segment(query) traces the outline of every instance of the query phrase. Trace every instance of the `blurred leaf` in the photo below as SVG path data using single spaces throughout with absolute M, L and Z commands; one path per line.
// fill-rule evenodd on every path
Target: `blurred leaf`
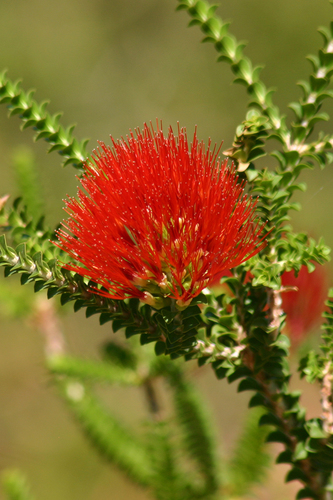
M 8 500 L 34 500 L 34 498 L 30 492 L 30 489 L 28 485 L 24 475 L 20 471 L 13 469 L 9 469 L 2 472 L 2 477 L 1 477 L 3 488 Z
M 44 204 L 40 182 L 36 165 L 36 160 L 31 148 L 24 146 L 20 146 L 14 150 L 12 157 L 12 161 L 16 177 L 19 192 L 22 197 L 24 203 L 27 207 L 29 212 L 35 221 L 39 219 L 43 212 L 43 208 Z
M 262 482 L 267 474 L 267 470 L 271 462 L 270 456 L 267 452 L 267 446 L 264 444 L 270 428 L 264 427 L 259 427 L 258 422 L 263 413 L 263 409 L 251 411 L 245 423 L 244 427 L 233 452 L 233 455 L 228 465 L 228 473 L 230 489 L 233 495 L 240 497 L 249 493 L 254 484 Z

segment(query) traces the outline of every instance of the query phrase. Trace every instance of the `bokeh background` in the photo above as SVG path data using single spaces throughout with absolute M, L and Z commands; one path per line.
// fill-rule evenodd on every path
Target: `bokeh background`
M 107 141 L 110 133 L 115 139 L 127 134 L 128 130 L 158 117 L 163 120 L 164 128 L 178 124 L 186 126 L 190 135 L 197 124 L 199 138 L 212 140 L 230 147 L 236 126 L 245 118 L 247 97 L 244 87 L 231 85 L 232 75 L 228 66 L 216 62 L 216 54 L 211 44 L 199 44 L 203 36 L 197 28 L 187 29 L 189 18 L 185 12 L 175 12 L 176 0 L 14 0 L 0 2 L 0 68 L 7 68 L 10 79 L 23 79 L 24 89 L 35 88 L 37 101 L 50 99 L 49 112 L 63 111 L 62 124 L 78 123 L 74 134 L 80 139 L 90 137 L 89 149 L 94 149 L 97 140 Z M 32 307 L 30 289 L 17 287 L 18 278 L 0 281 L 0 468 L 11 466 L 19 467 L 27 473 L 37 499 L 61 500 L 149 499 L 148 494 L 127 482 L 117 470 L 106 465 L 90 448 L 76 428 L 65 408 L 54 392 L 43 364 L 44 344 L 35 319 L 25 313 Z M 327 25 L 333 16 L 328 0 L 230 0 L 223 2 L 218 12 L 222 18 L 234 20 L 231 29 L 237 38 L 250 41 L 246 53 L 256 64 L 265 64 L 262 76 L 267 85 L 278 89 L 274 100 L 290 118 L 287 103 L 298 99 L 300 92 L 295 82 L 308 77 L 310 66 L 304 56 L 318 51 L 321 41 L 316 29 L 319 25 Z M 55 153 L 46 155 L 47 145 L 43 140 L 33 144 L 31 130 L 19 131 L 19 118 L 7 119 L 5 105 L 0 110 L 0 195 L 10 193 L 13 200 L 19 193 L 12 160 L 23 145 L 34 153 L 44 200 L 47 224 L 53 225 L 63 218 L 63 198 L 76 192 L 77 181 L 72 167 L 61 168 L 61 158 Z M 216 380 L 209 368 L 193 374 L 194 380 L 206 401 L 218 433 L 221 455 L 230 450 L 245 418 L 248 394 L 236 395 L 236 387 Z M 303 176 L 309 191 L 296 197 L 303 204 L 303 211 L 293 215 L 294 226 L 315 236 L 323 235 L 329 245 L 333 245 L 331 221 L 333 187 L 331 167 L 323 171 L 307 171 Z M 110 326 L 100 327 L 95 317 L 88 320 L 68 307 L 60 312 L 60 321 L 71 352 L 97 359 L 99 345 L 111 336 Z M 138 391 L 116 388 L 109 393 L 110 404 L 123 419 L 137 425 L 138 418 L 146 415 L 143 397 Z M 292 498 L 295 485 L 281 485 L 285 466 L 277 466 L 272 471 L 265 485 L 255 490 L 258 499 L 285 500 Z M 319 415 L 317 387 L 309 387 L 302 401 L 309 407 L 309 416 Z M 260 163 L 271 167 L 273 161 L 265 157 Z M 20 296 L 20 307 L 10 297 Z M 294 387 L 302 387 L 295 374 Z M 332 112 L 332 103 L 327 103 L 325 111 Z M 332 132 L 332 125 L 327 123 L 324 130 Z

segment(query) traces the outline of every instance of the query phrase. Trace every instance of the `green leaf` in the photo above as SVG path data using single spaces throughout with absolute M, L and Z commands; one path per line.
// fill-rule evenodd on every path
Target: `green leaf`
M 241 366 L 237 368 L 236 369 L 232 374 L 228 376 L 228 382 L 231 383 L 236 380 L 242 377 L 245 377 L 251 375 L 251 373 L 250 369 L 245 366 Z
M 249 404 L 249 408 L 253 408 L 257 406 L 260 406 L 269 407 L 267 399 L 261 394 L 260 393 L 256 393 L 250 400 Z
M 305 487 L 298 492 L 296 496 L 296 500 L 310 499 L 314 499 L 315 500 L 318 498 L 317 493 L 312 490 L 311 488 L 307 487 Z
M 115 333 L 126 326 L 126 325 L 123 318 L 119 319 L 114 319 L 112 323 L 112 329 L 114 333 Z
M 305 424 L 305 427 L 307 431 L 311 438 L 319 439 L 323 439 L 327 438 L 327 433 L 323 430 L 322 425 L 322 421 L 318 419 L 312 419 Z
M 308 451 L 307 451 L 305 443 L 301 441 L 299 441 L 296 446 L 295 450 L 293 454 L 293 461 L 297 461 L 306 459 L 308 456 Z
M 262 415 L 259 421 L 259 426 L 268 425 L 279 427 L 282 423 L 281 419 L 274 414 L 272 413 L 266 413 Z
M 248 390 L 260 391 L 262 390 L 262 386 L 257 380 L 252 377 L 248 377 L 240 381 L 238 388 L 238 392 L 242 392 Z
M 112 314 L 105 312 L 100 315 L 99 321 L 100 325 L 104 325 L 106 323 L 110 321 L 112 321 L 113 317 Z
M 65 305 L 67 303 L 72 300 L 72 297 L 70 293 L 66 292 L 64 294 L 63 292 L 60 298 L 61 305 Z
M 288 445 L 290 444 L 290 439 L 288 435 L 283 432 L 279 430 L 275 430 L 277 431 L 272 431 L 267 437 L 266 442 L 275 442 L 282 443 Z
M 98 314 L 99 311 L 98 310 L 95 306 L 88 306 L 86 309 L 86 318 L 88 318 L 94 315 L 94 314 Z M 63 295 L 66 295 L 65 304 L 68 300 L 72 300 L 72 299 L 71 295 L 68 299 L 67 295 L 69 294 L 63 294 L 62 296 L 63 298 Z M 63 304 L 63 302 L 61 299 L 61 303 Z
M 299 468 L 297 467 L 293 467 L 287 474 L 286 478 L 286 482 L 289 482 L 294 480 L 298 480 L 306 483 L 308 478 L 307 477 L 305 473 Z
M 292 454 L 291 450 L 287 449 L 280 453 L 277 458 L 276 461 L 277 464 L 286 463 L 292 463 L 293 461 Z
M 134 326 L 127 326 L 125 332 L 126 338 L 129 338 L 135 335 L 142 333 L 142 329 L 138 329 L 138 327 Z
M 165 354 L 166 349 L 166 345 L 165 342 L 159 341 L 155 343 L 155 354 L 158 356 Z

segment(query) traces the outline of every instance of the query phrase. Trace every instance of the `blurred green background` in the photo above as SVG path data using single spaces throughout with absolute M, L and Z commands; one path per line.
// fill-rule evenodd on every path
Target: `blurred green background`
M 36 100 L 50 99 L 49 112 L 64 111 L 63 125 L 77 124 L 75 134 L 79 139 L 89 137 L 88 151 L 94 148 L 97 140 L 108 141 L 109 133 L 116 139 L 146 121 L 161 119 L 165 128 L 178 122 L 191 133 L 197 123 L 199 138 L 219 142 L 230 148 L 236 126 L 245 118 L 247 97 L 243 87 L 231 85 L 232 75 L 229 68 L 222 63 L 216 64 L 216 54 L 211 44 L 199 44 L 202 35 L 197 28 L 187 29 L 188 18 L 185 12 L 174 12 L 178 2 L 171 0 L 2 0 L 0 4 L 0 68 L 8 68 L 10 79 L 22 78 L 24 89 L 37 88 Z M 116 470 L 106 466 L 85 442 L 51 387 L 43 362 L 43 341 L 33 318 L 25 319 L 24 312 L 31 307 L 31 289 L 19 290 L 16 277 L 0 283 L 1 346 L 0 351 L 0 468 L 17 465 L 27 473 L 38 499 L 62 500 L 149 499 L 148 495 L 125 480 Z M 294 82 L 306 78 L 311 68 L 304 56 L 316 52 L 322 42 L 315 29 L 320 25 L 327 25 L 333 16 L 333 11 L 327 0 L 231 0 L 223 2 L 218 11 L 222 18 L 233 20 L 231 31 L 239 38 L 250 41 L 246 53 L 256 64 L 265 64 L 262 76 L 265 83 L 278 89 L 275 101 L 290 118 L 287 102 L 298 99 L 300 91 Z M 13 168 L 13 156 L 23 144 L 33 149 L 40 177 L 48 223 L 53 225 L 64 217 L 62 198 L 75 194 L 77 183 L 74 170 L 69 166 L 62 170 L 60 157 L 56 153 L 46 156 L 46 142 L 32 143 L 33 131 L 19 132 L 19 118 L 7 119 L 5 105 L 0 110 L 1 195 L 9 192 L 13 198 L 19 194 Z M 210 409 L 218 432 L 221 453 L 227 453 L 239 431 L 246 409 L 248 394 L 236 395 L 236 387 L 216 380 L 209 368 L 194 372 L 195 381 Z M 303 173 L 303 179 L 308 183 L 308 191 L 297 198 L 303 205 L 303 212 L 294 214 L 293 221 L 297 230 L 306 230 L 316 237 L 323 234 L 327 244 L 333 245 L 333 234 L 330 223 L 333 189 L 331 166 L 323 171 L 316 170 Z M 72 352 L 96 358 L 100 343 L 111 337 L 110 326 L 100 327 L 95 317 L 86 321 L 79 313 L 73 315 L 70 307 L 61 312 L 61 324 Z M 122 418 L 136 425 L 137 417 L 145 416 L 144 398 L 138 391 L 116 388 L 109 392 L 111 404 Z M 257 498 L 279 500 L 291 498 L 296 485 L 282 486 L 284 466 L 277 466 L 272 472 L 266 485 L 256 489 Z M 309 416 L 319 415 L 318 392 L 312 386 L 304 395 L 304 403 L 309 405 Z M 16 305 L 1 307 L 1 297 L 10 297 L 20 292 L 20 317 L 14 319 Z M 260 164 L 269 166 L 273 162 L 267 157 Z M 327 103 L 325 111 L 333 112 L 332 103 Z M 333 132 L 329 122 L 324 130 Z

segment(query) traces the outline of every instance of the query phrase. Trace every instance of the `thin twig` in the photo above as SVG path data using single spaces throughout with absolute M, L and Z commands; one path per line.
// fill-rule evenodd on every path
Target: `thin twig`
M 44 297 L 36 301 L 35 312 L 35 320 L 39 329 L 45 340 L 45 352 L 47 358 L 56 355 L 60 355 L 65 353 L 65 341 L 53 303 Z

